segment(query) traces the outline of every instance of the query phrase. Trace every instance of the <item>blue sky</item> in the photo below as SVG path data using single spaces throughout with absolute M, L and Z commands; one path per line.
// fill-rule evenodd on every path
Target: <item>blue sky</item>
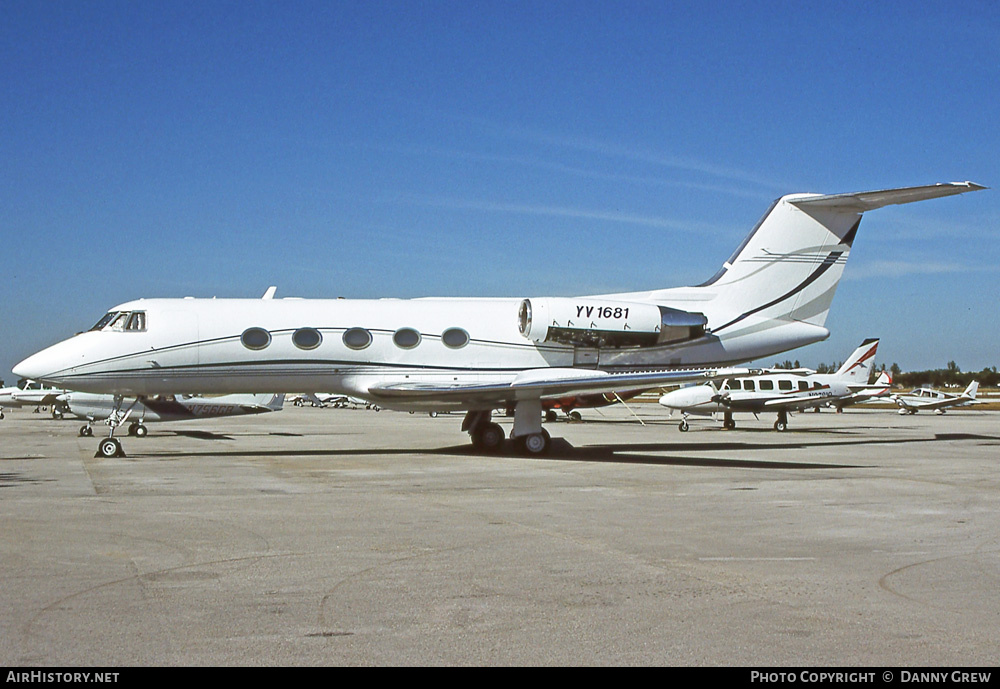
M 1000 6 L 995 2 L 820 3 L 520 2 L 27 2 L 0 0 L 0 266 L 0 379 L 24 356 L 93 324 L 111 306 L 137 297 L 256 297 L 274 283 L 280 296 L 331 297 L 499 296 L 532 297 L 636 290 L 699 283 L 713 274 L 778 195 L 802 191 L 834 193 L 969 179 L 995 189 L 954 197 L 867 213 L 830 314 L 831 339 L 785 355 L 806 365 L 843 360 L 864 337 L 882 337 L 879 360 L 913 370 L 957 362 L 964 371 L 997 365 L 1000 225 Z

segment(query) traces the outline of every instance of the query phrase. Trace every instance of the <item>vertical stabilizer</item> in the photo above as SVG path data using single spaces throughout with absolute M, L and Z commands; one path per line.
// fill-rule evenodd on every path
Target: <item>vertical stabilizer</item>
M 977 395 L 978 387 L 978 381 L 972 381 L 963 393 L 963 397 L 967 397 L 970 399 L 975 400 Z
M 970 182 L 963 182 L 869 192 L 832 195 L 794 194 L 781 197 L 771 208 L 715 276 L 698 287 L 709 289 L 714 293 L 710 327 L 715 334 L 721 335 L 759 326 L 762 321 L 795 321 L 822 329 L 860 224 L 862 213 L 887 205 L 907 203 L 968 192 L 985 188 Z
M 852 354 L 836 373 L 836 377 L 850 383 L 868 384 L 871 368 L 874 363 L 874 359 L 879 343 L 879 339 L 866 339 Z

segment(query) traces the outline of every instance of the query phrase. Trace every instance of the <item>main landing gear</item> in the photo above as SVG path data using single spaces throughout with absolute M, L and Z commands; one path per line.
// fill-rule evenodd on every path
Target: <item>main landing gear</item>
M 551 436 L 541 425 L 541 400 L 523 400 L 516 403 L 514 410 L 514 427 L 510 435 L 515 449 L 519 454 L 534 456 L 544 455 L 551 447 Z M 503 448 L 505 439 L 502 427 L 491 420 L 492 410 L 468 411 L 461 430 L 469 432 L 474 446 L 478 450 L 485 453 L 499 453 Z
M 783 432 L 787 430 L 788 422 L 787 412 L 784 410 L 780 410 L 777 414 L 777 419 L 774 425 L 774 430 L 779 432 Z

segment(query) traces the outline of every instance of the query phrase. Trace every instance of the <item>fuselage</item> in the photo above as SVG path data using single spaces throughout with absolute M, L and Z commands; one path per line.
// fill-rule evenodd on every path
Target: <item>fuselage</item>
M 371 386 L 389 379 L 410 384 L 457 385 L 510 382 L 521 371 L 548 368 L 595 368 L 622 371 L 735 363 L 769 355 L 826 338 L 825 328 L 793 321 L 755 333 L 752 316 L 725 339 L 707 331 L 699 338 L 662 346 L 603 349 L 534 341 L 524 336 L 518 326 L 519 299 L 425 299 L 408 300 L 220 299 L 154 299 L 129 302 L 113 308 L 99 326 L 45 349 L 19 365 L 17 370 L 37 372 L 45 381 L 73 390 L 126 395 L 288 392 L 317 389 L 365 398 Z M 711 301 L 699 305 L 711 321 Z

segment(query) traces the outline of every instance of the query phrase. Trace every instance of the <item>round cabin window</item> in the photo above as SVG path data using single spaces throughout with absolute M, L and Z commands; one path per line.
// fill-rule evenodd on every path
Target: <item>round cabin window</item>
M 311 350 L 316 348 L 322 343 L 322 335 L 316 328 L 302 328 L 295 331 L 292 336 L 292 340 L 296 347 L 305 350 Z
M 349 348 L 357 350 L 363 349 L 367 347 L 371 344 L 373 339 L 371 333 L 365 329 L 356 327 L 346 330 L 343 336 L 343 342 Z
M 445 330 L 441 337 L 442 342 L 448 347 L 454 349 L 462 348 L 468 344 L 470 340 L 468 333 L 464 329 L 458 328 L 450 328 Z
M 412 328 L 401 328 L 394 333 L 393 338 L 394 343 L 399 347 L 405 349 L 411 349 L 417 346 L 420 342 L 421 338 L 420 333 Z
M 244 331 L 241 336 L 241 341 L 244 347 L 253 350 L 263 350 L 271 343 L 271 335 L 267 330 L 257 327 L 253 327 Z

